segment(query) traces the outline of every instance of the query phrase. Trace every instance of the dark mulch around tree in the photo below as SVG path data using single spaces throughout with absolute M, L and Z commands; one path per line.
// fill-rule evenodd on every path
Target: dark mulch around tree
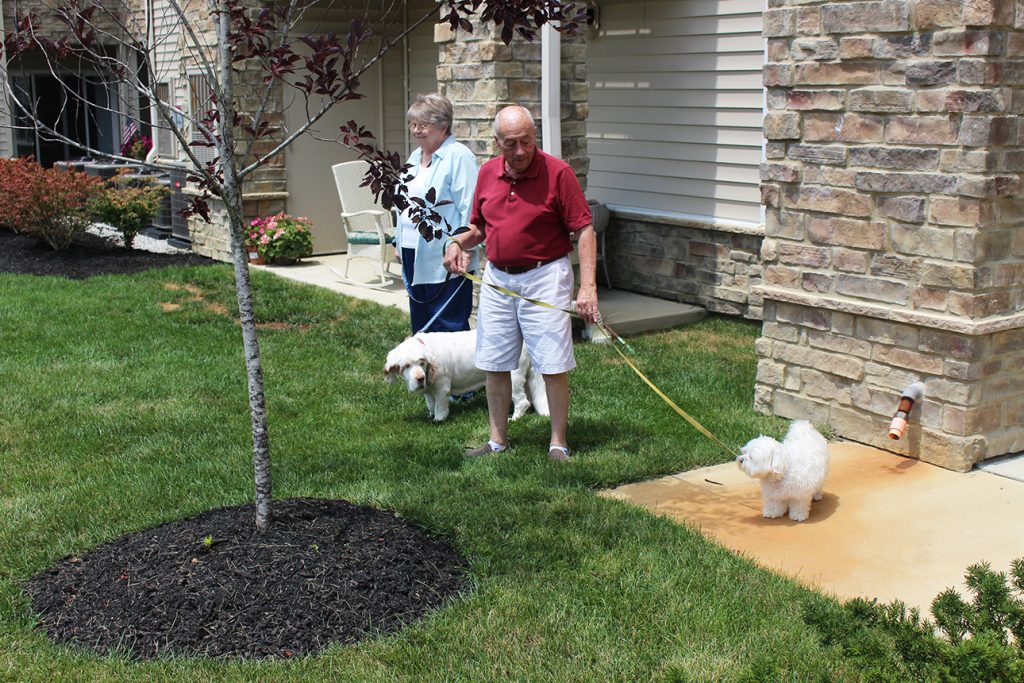
M 216 509 L 186 520 L 123 536 L 78 557 L 70 557 L 31 578 L 26 586 L 43 628 L 57 641 L 91 648 L 102 653 L 122 651 L 144 659 L 168 655 L 198 656 L 285 657 L 314 653 L 331 643 L 351 643 L 369 635 L 392 632 L 446 602 L 466 588 L 465 563 L 450 546 L 392 514 L 336 500 L 292 499 L 274 502 L 274 524 L 262 533 L 255 528 L 253 505 Z
M 0 272 L 36 275 L 62 276 L 72 279 L 84 279 L 92 276 L 110 274 L 130 274 L 154 268 L 183 265 L 209 265 L 217 262 L 193 253 L 177 254 L 167 254 L 121 248 L 98 236 L 88 233 L 78 236 L 69 248 L 57 251 L 33 237 L 0 228 Z
M 102 653 L 125 652 L 140 658 L 174 655 L 191 656 L 284 657 L 314 653 L 331 643 L 350 643 L 369 635 L 393 632 L 466 589 L 465 562 L 450 546 L 390 513 L 330 500 L 295 499 L 274 502 L 274 521 L 267 531 L 256 530 L 254 505 L 212 510 L 191 519 L 120 537 L 79 557 L 69 557 L 31 578 L 26 587 L 42 627 L 57 641 L 90 648 Z M 86 278 L 94 275 L 132 273 L 151 268 L 215 263 L 197 255 L 175 255 L 123 249 L 87 234 L 69 249 L 57 252 L 37 245 L 35 239 L 0 229 L 0 272 Z

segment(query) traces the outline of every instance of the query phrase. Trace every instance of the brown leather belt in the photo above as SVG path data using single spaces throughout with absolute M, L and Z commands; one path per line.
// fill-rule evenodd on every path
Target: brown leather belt
M 542 261 L 537 261 L 524 265 L 515 265 L 503 266 L 493 262 L 487 262 L 492 266 L 508 274 L 521 274 L 558 260 L 558 258 Z

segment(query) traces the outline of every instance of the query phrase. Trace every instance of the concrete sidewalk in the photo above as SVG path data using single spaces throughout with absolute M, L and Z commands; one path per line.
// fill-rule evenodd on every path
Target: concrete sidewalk
M 390 283 L 382 287 L 371 263 L 365 259 L 353 259 L 349 270 L 347 282 L 333 272 L 344 273 L 347 258 L 346 254 L 331 254 L 305 258 L 295 265 L 282 266 L 276 265 L 251 265 L 253 269 L 265 270 L 279 276 L 304 283 L 323 287 L 356 298 L 370 300 L 385 306 L 395 306 L 408 313 L 408 298 L 401 278 L 400 265 L 396 263 L 388 263 L 388 273 L 391 278 Z
M 352 259 L 348 280 L 342 280 L 337 273 L 344 273 L 347 256 L 343 253 L 306 258 L 295 265 L 285 266 L 270 265 L 252 266 L 286 278 L 322 287 L 357 298 L 374 301 L 384 306 L 395 306 L 408 313 L 408 300 L 401 277 L 400 264 L 394 263 L 388 264 L 388 273 L 393 279 L 385 286 L 379 286 L 379 277 L 374 274 L 373 264 L 365 259 Z M 705 308 L 656 298 L 622 290 L 599 289 L 599 304 L 604 319 L 619 335 L 629 335 L 671 328 L 698 320 L 706 314 Z M 591 339 L 592 330 L 588 330 L 585 336 Z
M 759 485 L 732 462 L 620 487 L 602 495 L 627 501 L 693 526 L 721 545 L 747 556 L 761 565 L 793 577 L 808 586 L 844 599 L 860 596 L 887 601 L 898 599 L 930 616 L 930 603 L 943 589 L 954 587 L 967 597 L 963 576 L 967 566 L 984 560 L 1000 571 L 1008 570 L 1012 559 L 1024 556 L 1024 526 L 1018 522 L 1024 507 L 1024 458 L 1007 459 L 968 473 L 958 473 L 859 444 L 832 442 L 830 471 L 823 500 L 813 505 L 810 518 L 802 523 L 762 517 Z

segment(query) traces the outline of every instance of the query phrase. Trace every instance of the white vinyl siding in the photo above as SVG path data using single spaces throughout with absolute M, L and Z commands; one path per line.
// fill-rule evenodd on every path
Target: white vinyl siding
M 647 2 L 602 0 L 599 28 L 588 36 L 589 114 L 587 125 L 588 151 L 591 161 L 587 194 L 613 206 L 666 214 L 756 224 L 761 222 L 758 168 L 761 160 L 763 106 L 762 73 L 765 46 L 761 35 L 763 0 L 654 0 Z
M 177 13 L 167 0 L 153 0 L 153 60 L 154 72 L 152 78 L 157 94 L 165 103 L 187 110 L 186 103 L 181 100 L 178 90 L 179 75 L 181 70 L 181 55 L 179 44 L 181 37 L 181 21 Z M 152 120 L 156 128 L 154 136 L 158 155 L 164 159 L 176 159 L 181 155 L 177 140 L 157 112 L 155 105 L 152 112 Z M 183 117 L 177 117 L 178 125 L 184 125 Z
M 153 78 L 154 82 L 167 81 L 179 77 L 180 61 L 180 53 L 178 47 L 181 30 L 181 21 L 177 13 L 167 0 L 154 0 L 153 7 L 153 23 L 154 27 L 153 46 L 153 56 L 155 72 Z
M 385 84 L 405 83 L 406 87 L 401 88 L 390 85 L 384 88 L 382 95 L 384 99 L 384 146 L 390 150 L 397 151 L 404 160 L 411 151 L 406 130 L 406 111 L 417 95 L 437 92 L 436 69 L 438 62 L 438 47 L 434 40 L 435 16 L 414 29 L 407 40 L 408 54 L 403 54 L 402 45 L 397 46 L 384 57 L 383 78 Z M 430 10 L 434 0 L 410 0 L 407 4 L 407 20 L 411 24 Z

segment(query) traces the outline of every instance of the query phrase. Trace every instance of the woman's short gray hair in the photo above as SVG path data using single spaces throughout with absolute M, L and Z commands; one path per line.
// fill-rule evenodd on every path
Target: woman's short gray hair
M 450 101 L 445 97 L 435 93 L 419 95 L 416 100 L 408 109 L 407 117 L 410 122 L 425 123 L 442 128 L 450 135 L 453 121 L 453 107 Z

